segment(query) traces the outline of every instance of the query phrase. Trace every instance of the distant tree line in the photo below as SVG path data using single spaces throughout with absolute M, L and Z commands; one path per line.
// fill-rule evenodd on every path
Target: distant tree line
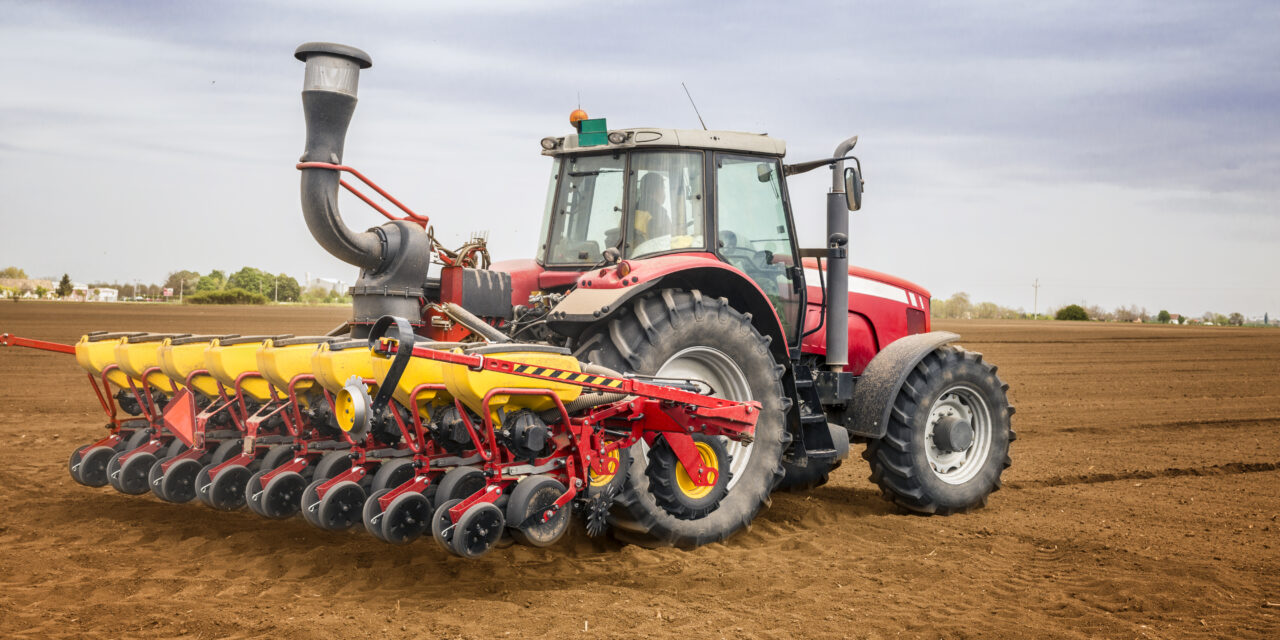
M 931 316 L 935 318 L 958 319 L 1012 319 L 1028 318 L 1032 317 L 1021 308 L 1013 309 L 990 302 L 972 303 L 968 293 L 960 292 L 945 299 L 935 298 L 931 301 Z
M 1071 304 L 1056 309 L 1050 308 L 1046 313 L 1038 315 L 1028 313 L 1022 308 L 1013 309 L 990 302 L 973 303 L 968 293 L 960 292 L 946 298 L 935 298 L 931 300 L 931 314 L 933 318 L 952 319 L 1052 319 L 1068 321 L 1136 322 L 1170 324 L 1209 324 L 1225 326 L 1242 326 L 1246 324 L 1246 318 L 1240 313 L 1222 314 L 1210 312 L 1194 318 L 1161 310 L 1152 316 L 1146 308 L 1135 305 L 1123 306 L 1108 310 L 1096 305 Z M 1262 324 L 1270 324 L 1269 317 Z
M 266 271 L 247 266 L 229 275 L 219 269 L 203 275 L 194 271 L 182 270 L 169 273 L 164 282 L 147 284 L 98 281 L 87 283 L 87 289 L 94 294 L 102 289 L 114 289 L 122 300 L 141 298 L 162 300 L 165 288 L 173 289 L 173 300 L 181 296 L 186 301 L 197 303 L 264 303 L 272 301 L 318 303 L 351 301 L 344 293 L 320 286 L 314 286 L 304 291 L 296 279 L 286 274 L 273 275 Z M 68 274 L 63 274 L 60 281 L 51 289 L 22 282 L 13 287 L 0 286 L 0 297 L 7 297 L 17 300 L 29 294 L 41 299 L 52 293 L 61 299 L 71 296 L 75 286 Z M 0 269 L 0 279 L 29 280 L 27 273 L 18 267 L 11 266 Z
M 215 269 L 204 275 L 186 269 L 168 274 L 164 287 L 173 289 L 174 295 L 182 295 L 185 301 L 195 303 L 234 304 L 264 304 L 270 301 L 287 302 L 298 302 L 302 296 L 301 287 L 296 279 L 286 274 L 273 275 L 266 271 L 246 266 L 228 276 L 224 271 Z
M 1062 320 L 1117 322 L 1135 322 L 1167 324 L 1207 324 L 1225 326 L 1242 326 L 1247 323 L 1243 314 L 1236 312 L 1226 315 L 1210 311 L 1198 317 L 1190 317 L 1179 314 L 1173 314 L 1163 309 L 1153 316 L 1144 308 L 1133 305 L 1122 307 L 1109 311 L 1097 305 L 1084 306 L 1076 304 L 1071 304 L 1052 312 L 1055 319 Z
M 296 279 L 283 273 L 276 275 L 250 267 L 245 267 L 229 276 L 220 270 L 213 270 L 203 275 L 195 271 L 183 270 L 170 273 L 164 286 L 173 289 L 176 295 L 181 291 L 185 299 L 194 303 L 252 303 L 262 304 L 269 301 L 290 302 L 302 302 L 307 304 L 350 302 L 350 298 L 343 292 L 316 285 L 303 290 Z

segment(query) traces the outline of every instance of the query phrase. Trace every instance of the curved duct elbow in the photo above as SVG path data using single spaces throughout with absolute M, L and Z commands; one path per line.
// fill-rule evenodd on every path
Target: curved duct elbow
M 364 52 L 356 48 L 332 43 L 305 43 L 295 51 L 295 57 L 306 63 L 302 97 L 306 126 L 306 146 L 300 161 L 341 164 L 346 133 L 357 102 L 359 71 L 372 65 L 371 58 Z M 306 223 L 316 241 L 334 256 L 348 263 L 370 271 L 377 270 L 384 260 L 382 241 L 374 231 L 354 232 L 342 221 L 338 206 L 339 171 L 320 168 L 303 168 L 301 172 L 301 202 Z

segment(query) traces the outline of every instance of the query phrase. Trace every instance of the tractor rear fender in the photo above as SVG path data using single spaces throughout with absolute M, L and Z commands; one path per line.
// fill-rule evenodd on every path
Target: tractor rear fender
M 872 359 L 854 386 L 851 407 L 852 419 L 849 429 L 852 434 L 873 439 L 884 437 L 894 400 L 911 371 L 930 353 L 944 345 L 958 340 L 960 336 L 952 332 L 938 331 L 906 336 L 891 343 Z
M 759 286 L 739 270 L 707 254 L 677 254 L 624 262 L 628 266 L 620 270 L 618 265 L 588 271 L 579 277 L 576 288 L 569 292 L 549 314 L 547 322 L 552 329 L 563 335 L 577 337 L 587 327 L 613 314 L 637 296 L 648 291 L 671 288 L 700 291 L 704 296 L 727 299 L 733 308 L 750 315 L 751 321 L 760 334 L 770 340 L 770 349 L 778 363 L 789 364 L 786 338 L 778 315 Z

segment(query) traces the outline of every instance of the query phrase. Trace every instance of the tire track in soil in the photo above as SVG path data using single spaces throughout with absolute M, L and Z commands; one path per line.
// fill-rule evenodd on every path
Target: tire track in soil
M 1134 424 L 1128 428 L 1135 431 L 1140 430 L 1150 431 L 1155 430 L 1186 430 L 1216 428 L 1227 428 L 1245 426 L 1267 426 L 1280 427 L 1280 417 L 1249 417 L 1183 421 L 1179 420 L 1151 423 Z M 1081 427 L 1063 427 L 1054 429 L 1055 432 L 1065 434 L 1103 434 L 1113 432 L 1115 429 L 1102 426 L 1083 426 Z
M 1035 488 L 1104 483 L 1120 481 L 1191 476 L 1211 476 L 1232 475 L 1274 471 L 1280 469 L 1280 462 L 1274 463 L 1264 462 L 1258 463 L 1236 462 L 1197 467 L 1171 468 L 1160 470 L 1137 470 L 1120 473 L 1103 473 L 1073 476 L 1062 476 L 1005 482 L 1003 487 L 1015 490 Z

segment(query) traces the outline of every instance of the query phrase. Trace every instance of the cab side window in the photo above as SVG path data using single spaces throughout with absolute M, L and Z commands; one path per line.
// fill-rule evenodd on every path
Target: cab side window
M 789 267 L 796 265 L 791 234 L 787 221 L 782 191 L 781 168 L 775 159 L 718 153 L 716 160 L 717 252 L 724 260 L 741 270 L 759 286 L 776 309 L 788 336 L 793 336 L 801 299 L 793 284 Z

